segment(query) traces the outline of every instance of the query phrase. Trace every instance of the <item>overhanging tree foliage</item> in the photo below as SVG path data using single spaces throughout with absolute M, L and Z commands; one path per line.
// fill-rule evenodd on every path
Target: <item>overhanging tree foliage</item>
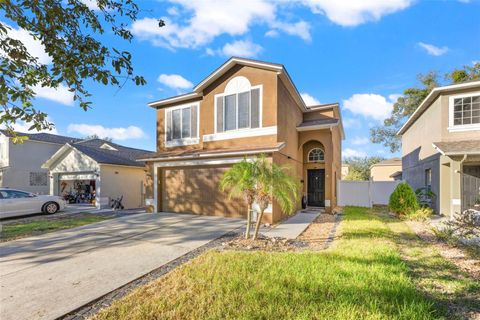
M 92 2 L 79 0 L 16 1 L 4 0 L 0 2 L 1 16 L 11 22 L 0 21 L 0 122 L 10 130 L 17 121 L 24 121 L 31 125 L 30 129 L 51 129 L 53 125 L 47 119 L 47 114 L 32 105 L 32 100 L 35 96 L 35 88 L 44 87 L 57 88 L 64 84 L 73 94 L 74 99 L 84 111 L 91 107 L 90 96 L 84 82 L 88 79 L 104 85 L 122 86 L 128 81 L 132 81 L 137 85 L 143 85 L 147 82 L 142 76 L 134 74 L 131 53 L 113 47 L 99 40 L 102 34 L 110 31 L 120 39 L 131 41 L 133 36 L 128 27 L 131 22 L 136 20 L 140 9 L 133 0 L 97 0 Z M 17 27 L 28 32 L 33 38 L 41 42 L 52 63 L 42 63 L 26 49 L 25 44 L 13 37 L 10 22 Z M 159 28 L 164 25 L 160 19 Z
M 438 75 L 435 71 L 430 73 L 417 75 L 420 83 L 420 87 L 413 87 L 406 89 L 401 97 L 399 97 L 393 107 L 390 117 L 384 120 L 383 125 L 377 126 L 370 130 L 371 138 L 371 142 L 381 144 L 389 148 L 392 153 L 398 151 L 401 145 L 401 139 L 395 135 L 401 127 L 434 87 L 439 86 Z M 471 66 L 465 66 L 461 69 L 456 69 L 446 74 L 445 79 L 453 84 L 467 81 L 480 79 L 480 61 Z

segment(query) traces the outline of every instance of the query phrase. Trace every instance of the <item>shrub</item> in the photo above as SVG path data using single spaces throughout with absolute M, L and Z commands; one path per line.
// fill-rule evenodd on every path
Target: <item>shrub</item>
M 389 201 L 389 207 L 391 211 L 398 215 L 408 216 L 412 211 L 416 211 L 419 207 L 417 199 L 415 194 L 412 188 L 407 184 L 407 183 L 403 182 L 398 185 L 390 196 Z
M 433 211 L 430 207 L 426 206 L 425 207 L 421 207 L 416 210 L 411 210 L 408 214 L 407 212 L 406 218 L 410 220 L 423 221 L 427 220 L 433 213 Z
M 436 194 L 430 190 L 425 187 L 421 187 L 423 188 L 418 188 L 415 192 L 419 205 L 424 206 L 428 206 L 431 208 L 434 201 L 436 197 Z

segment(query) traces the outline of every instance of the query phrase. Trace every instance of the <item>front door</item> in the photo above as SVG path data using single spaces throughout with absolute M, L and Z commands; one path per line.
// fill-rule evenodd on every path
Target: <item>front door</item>
M 325 169 L 314 169 L 312 170 L 307 170 L 307 202 L 308 206 L 323 207 L 325 206 Z

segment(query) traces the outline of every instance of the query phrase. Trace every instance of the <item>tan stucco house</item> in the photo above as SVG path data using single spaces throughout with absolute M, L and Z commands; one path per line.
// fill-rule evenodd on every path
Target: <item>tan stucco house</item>
M 386 159 L 370 166 L 370 175 L 372 181 L 391 181 L 398 180 L 398 173 L 402 171 L 402 160 L 399 158 L 394 158 L 390 159 Z
M 246 212 L 244 202 L 239 199 L 229 199 L 225 194 L 219 191 L 218 184 L 224 172 L 235 163 L 262 153 L 267 155 L 274 163 L 290 166 L 293 174 L 302 185 L 301 193 L 307 196 L 309 206 L 324 207 L 329 211 L 337 204 L 336 181 L 341 175 L 341 142 L 344 137 L 339 105 L 332 104 L 307 107 L 283 65 L 241 58 L 231 58 L 204 79 L 189 93 L 153 102 L 148 105 L 157 110 L 157 154 L 144 159 L 153 170 L 154 181 L 152 202 L 155 211 L 179 212 L 236 217 L 243 217 Z M 278 205 L 274 202 L 266 215 L 265 222 L 275 222 L 285 217 Z M 302 208 L 300 199 L 297 204 L 297 209 Z
M 433 207 L 439 214 L 450 215 L 474 206 L 480 199 L 480 80 L 435 88 L 418 107 L 398 133 L 402 139 L 402 176 L 414 189 L 424 187 L 431 189 L 437 196 Z
M 145 163 L 136 160 L 140 157 L 154 153 L 145 150 L 127 147 L 101 139 L 76 140 L 66 143 L 41 166 L 49 172 L 50 188 L 50 194 L 62 196 L 70 195 L 74 197 L 76 202 L 93 204 L 98 208 L 105 208 L 111 206 L 111 200 L 123 197 L 122 203 L 125 208 L 138 208 L 144 206 L 146 190 L 149 182 L 148 171 Z

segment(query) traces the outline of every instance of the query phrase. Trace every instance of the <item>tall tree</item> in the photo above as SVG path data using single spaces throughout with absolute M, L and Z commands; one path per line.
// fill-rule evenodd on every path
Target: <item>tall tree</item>
M 426 74 L 419 74 L 417 77 L 420 83 L 420 87 L 413 87 L 406 89 L 394 104 L 390 117 L 384 120 L 383 125 L 374 127 L 370 129 L 371 141 L 374 143 L 382 144 L 390 149 L 391 153 L 399 150 L 401 145 L 401 139 L 395 135 L 401 127 L 431 91 L 435 87 L 439 86 L 438 74 L 435 72 L 430 72 Z M 453 70 L 445 75 L 445 79 L 453 84 L 468 81 L 480 79 L 480 62 L 476 62 L 471 66 L 463 66 L 463 68 Z
M 62 85 L 72 92 L 74 99 L 84 111 L 91 107 L 90 94 L 83 83 L 88 79 L 101 84 L 121 87 L 128 81 L 133 81 L 137 86 L 147 83 L 142 76 L 134 74 L 131 54 L 108 45 L 106 41 L 98 40 L 104 33 L 110 31 L 120 39 L 131 41 L 133 36 L 129 28 L 129 23 L 136 20 L 140 9 L 133 0 L 60 0 L 26 1 L 2 0 L 0 3 L 1 15 L 10 22 L 0 21 L 0 122 L 10 130 L 17 121 L 24 121 L 31 125 L 30 129 L 51 129 L 54 125 L 48 121 L 46 113 L 34 107 L 32 103 L 36 90 L 43 87 L 58 88 Z M 27 33 L 36 41 L 40 42 L 49 58 L 48 62 L 40 60 L 26 49 L 25 44 L 14 35 L 20 30 Z M 159 28 L 165 24 L 159 20 Z
M 353 157 L 345 160 L 344 163 L 349 166 L 348 174 L 346 175 L 345 180 L 369 180 L 371 176 L 370 171 L 370 167 L 373 165 L 385 159 L 378 157 L 363 157 L 365 158 L 357 157 Z

